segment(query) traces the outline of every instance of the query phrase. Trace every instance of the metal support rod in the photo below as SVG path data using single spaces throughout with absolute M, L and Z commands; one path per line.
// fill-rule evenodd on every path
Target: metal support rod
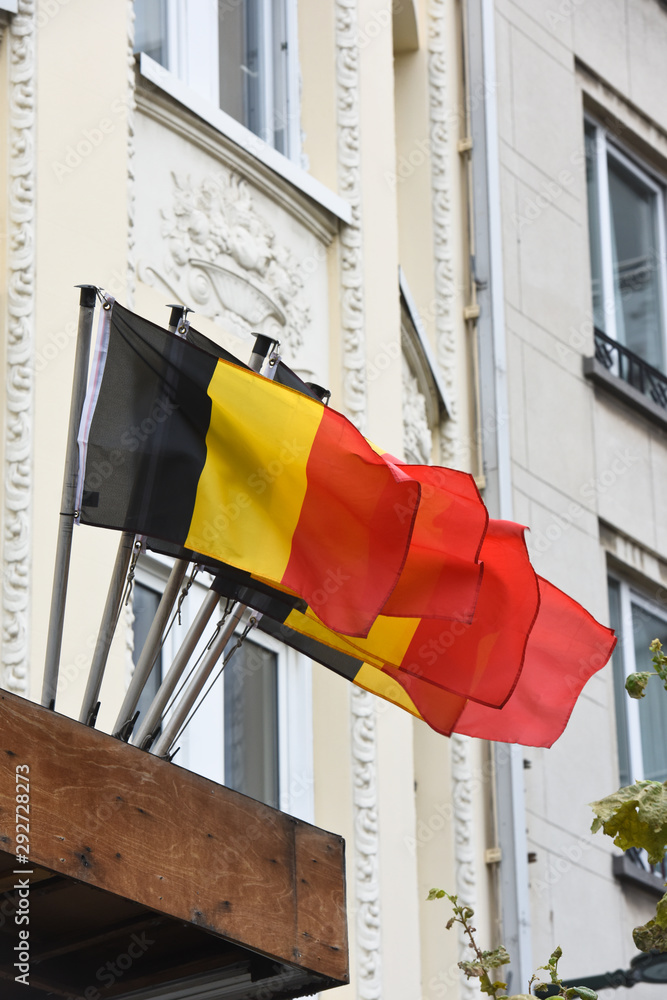
M 79 719 L 84 724 L 92 725 L 94 712 L 96 707 L 111 644 L 121 610 L 121 605 L 126 579 L 134 544 L 134 534 L 130 532 L 122 532 L 102 619 L 99 630 Z
M 162 636 L 179 593 L 189 562 L 185 559 L 176 559 L 173 566 L 139 659 L 136 665 L 113 730 L 115 736 L 120 736 L 131 719 L 143 689 L 149 677 L 158 656 L 162 640 Z
M 80 285 L 79 317 L 67 442 L 53 583 L 41 703 L 45 706 L 54 708 L 61 651 L 75 509 L 75 503 L 78 475 L 78 449 L 77 440 L 86 389 L 92 327 L 96 298 L 96 287 L 92 285 Z
M 150 752 L 157 756 L 162 756 L 166 754 L 177 737 L 184 722 L 223 652 L 225 647 L 232 636 L 247 607 L 237 602 L 224 625 L 214 639 L 210 648 L 206 653 L 179 703 L 175 709 L 163 731 L 155 743 Z
M 142 748 L 147 738 L 151 737 L 158 727 L 167 704 L 195 649 L 211 617 L 220 601 L 220 595 L 209 589 L 177 653 L 144 718 L 139 720 L 140 724 L 132 741 L 136 745 Z

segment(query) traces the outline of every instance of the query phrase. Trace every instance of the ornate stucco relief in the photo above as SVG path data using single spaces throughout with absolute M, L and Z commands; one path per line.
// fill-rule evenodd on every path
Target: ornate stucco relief
M 359 56 L 356 0 L 336 0 L 336 65 L 339 193 L 349 202 L 352 210 L 352 223 L 343 227 L 340 234 L 342 331 L 343 337 L 343 397 L 348 416 L 363 431 L 366 404 L 362 251 L 361 218 L 361 188 L 359 94 Z
M 237 174 L 220 169 L 195 183 L 189 176 L 172 174 L 173 192 L 172 205 L 162 211 L 162 236 L 166 250 L 162 263 L 155 266 L 140 262 L 139 275 L 148 285 L 159 281 L 183 302 L 194 307 L 197 312 L 222 323 L 242 338 L 252 333 L 264 333 L 286 344 L 291 358 L 297 354 L 310 321 L 310 310 L 303 294 L 303 279 L 298 261 L 290 249 L 278 241 L 274 229 L 256 209 L 248 183 Z
M 9 171 L 8 308 L 6 355 L 5 443 L 4 456 L 3 591 L 2 685 L 11 690 L 27 696 L 29 688 L 29 596 L 31 561 L 31 523 L 33 410 L 35 288 L 34 284 L 35 172 L 35 0 L 19 0 L 18 11 L 10 23 L 5 41 L 9 46 L 10 73 L 9 82 Z
M 425 395 L 421 392 L 419 382 L 404 357 L 402 361 L 403 411 L 403 434 L 405 458 L 407 462 L 418 464 L 430 464 L 432 452 L 433 440 L 432 428 L 429 423 L 427 411 L 427 401 Z
M 336 0 L 336 72 L 339 193 L 349 201 L 352 209 L 352 223 L 342 228 L 340 235 L 340 278 L 343 349 L 343 400 L 348 414 L 357 427 L 363 430 L 366 413 L 365 358 L 363 331 L 364 317 L 361 218 L 361 173 L 359 119 L 359 56 L 356 0 Z M 357 980 L 357 994 L 364 1000 L 378 1000 L 382 992 L 380 906 L 378 867 L 379 841 L 378 837 L 377 742 L 375 711 L 372 695 L 351 685 L 352 754 L 354 825 L 354 854 Z
M 476 909 L 476 879 L 473 832 L 474 823 L 473 804 L 473 780 L 470 761 L 470 741 L 468 737 L 453 734 L 451 738 L 451 759 L 452 789 L 454 813 L 454 838 L 456 877 L 456 892 L 461 903 Z M 479 997 L 479 991 L 475 980 L 469 980 L 461 976 L 460 995 L 463 1000 L 474 1000 Z M 462 928 L 459 928 L 459 960 L 469 960 L 472 956 L 470 946 Z
M 443 464 L 452 464 L 455 456 L 458 404 L 455 393 L 456 338 L 454 321 L 455 289 L 451 207 L 451 184 L 449 176 L 449 159 L 452 139 L 447 115 L 451 105 L 448 89 L 447 66 L 447 5 L 444 0 L 430 0 L 428 26 L 428 65 L 432 202 L 434 243 L 437 352 L 450 407 L 450 419 L 444 423 L 441 438 L 441 460 Z

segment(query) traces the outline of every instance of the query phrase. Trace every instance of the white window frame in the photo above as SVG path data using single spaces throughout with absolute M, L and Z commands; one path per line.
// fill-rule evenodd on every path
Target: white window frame
M 314 822 L 313 730 L 312 723 L 312 665 L 310 660 L 255 628 L 248 636 L 249 640 L 276 654 L 278 673 L 278 772 L 279 806 L 281 810 L 307 822 Z M 174 763 L 224 785 L 224 684 L 221 676 L 178 742 L 180 749 Z M 164 647 L 163 672 L 167 672 L 176 651 L 195 615 L 199 602 L 196 595 L 203 599 L 209 580 L 205 575 L 202 582 L 196 581 L 182 608 L 182 626 L 173 628 Z M 148 553 L 141 556 L 136 569 L 137 582 L 159 593 L 164 589 L 171 563 L 168 559 L 155 553 Z M 215 614 L 194 655 L 193 660 L 210 636 L 216 618 Z M 240 630 L 244 627 L 247 613 Z
M 210 105 L 207 121 L 214 112 L 225 114 L 219 106 L 218 15 L 218 0 L 166 0 L 167 36 L 167 67 L 161 70 L 183 84 Z M 295 163 L 301 163 L 300 84 L 298 57 L 298 33 L 297 0 L 286 0 L 286 24 L 288 43 L 287 100 L 287 154 L 277 153 Z M 274 116 L 273 95 L 272 0 L 262 0 L 262 19 L 265 26 L 262 32 L 262 47 L 259 57 L 263 72 L 262 122 L 272 121 Z M 266 141 L 238 122 L 239 126 L 260 142 Z M 272 143 L 265 144 L 273 150 Z
M 637 605 L 656 617 L 662 619 L 667 627 L 667 613 L 664 608 L 648 598 L 616 573 L 609 573 L 609 578 L 619 585 L 619 592 L 622 636 L 619 647 L 624 679 L 636 672 L 637 668 L 633 633 L 632 604 Z M 639 710 L 639 701 L 628 696 L 625 703 L 628 743 L 628 763 L 631 782 L 643 780 L 645 775 L 641 735 L 641 726 Z
M 664 357 L 667 362 L 667 241 L 665 180 L 644 163 L 640 165 L 634 157 L 626 152 L 598 121 L 585 114 L 585 124 L 594 131 L 595 140 L 597 208 L 598 212 L 601 268 L 601 292 L 607 336 L 618 341 L 614 283 L 608 172 L 608 156 L 614 158 L 657 195 L 658 239 L 659 243 L 658 254 L 660 281 L 660 323 Z M 593 234 L 589 232 L 589 239 L 593 239 Z

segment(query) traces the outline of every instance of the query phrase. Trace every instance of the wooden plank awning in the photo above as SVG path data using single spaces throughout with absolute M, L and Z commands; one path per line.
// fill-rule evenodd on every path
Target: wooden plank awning
M 7 692 L 0 693 L 0 925 L 0 995 L 8 1000 L 41 1000 L 50 995 L 100 1000 L 104 997 L 167 998 L 266 997 L 269 988 L 272 1000 L 312 993 L 348 982 L 343 840 L 338 837 Z M 29 864 L 17 863 L 17 822 L 26 821 L 22 810 L 17 817 L 16 770 L 21 778 L 29 777 Z M 29 986 L 15 982 L 21 930 L 29 930 Z M 28 899 L 30 924 L 15 922 L 25 908 L 20 899 Z M 14 888 L 29 879 L 27 894 Z

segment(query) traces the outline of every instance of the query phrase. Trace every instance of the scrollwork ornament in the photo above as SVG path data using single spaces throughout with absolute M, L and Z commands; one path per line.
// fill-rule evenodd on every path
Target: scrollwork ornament
M 29 685 L 29 631 L 31 555 L 32 446 L 33 436 L 34 311 L 35 307 L 34 273 L 35 143 L 35 0 L 19 0 L 18 9 L 9 26 L 6 40 L 9 46 L 9 167 L 8 312 L 6 354 L 5 445 L 5 471 L 3 545 L 3 624 L 2 683 L 5 688 L 27 696 Z
M 451 132 L 448 120 L 450 105 L 448 87 L 446 50 L 447 44 L 447 5 L 445 0 L 430 0 L 428 11 L 428 62 L 432 208 L 434 241 L 437 354 L 451 409 L 449 420 L 445 423 L 441 437 L 441 460 L 443 464 L 452 464 L 456 450 L 457 418 L 458 406 L 455 391 L 456 334 L 454 318 L 455 302 L 455 285 L 451 206 L 452 198 L 449 171 L 449 156 L 451 149 Z
M 407 361 L 403 358 L 402 386 L 403 390 L 403 432 L 405 457 L 408 462 L 425 465 L 430 464 L 431 460 L 433 437 L 427 415 L 426 400 L 419 387 L 419 382 L 410 369 Z
M 358 428 L 363 430 L 365 419 L 366 397 L 362 252 L 361 209 L 360 113 L 359 106 L 359 54 L 356 0 L 336 0 L 335 10 L 336 38 L 336 70 L 339 192 L 350 204 L 352 212 L 351 224 L 343 227 L 340 234 L 340 269 L 343 348 L 343 398 L 348 415 Z
M 473 782 L 469 756 L 470 742 L 468 737 L 452 733 L 451 742 L 451 760 L 456 878 L 456 893 L 461 903 L 476 909 L 476 876 L 474 858 L 474 845 Z M 461 1000 L 474 1000 L 480 995 L 474 980 L 461 978 Z M 471 960 L 472 955 L 468 941 L 461 926 L 459 930 L 459 960 L 464 961 Z

